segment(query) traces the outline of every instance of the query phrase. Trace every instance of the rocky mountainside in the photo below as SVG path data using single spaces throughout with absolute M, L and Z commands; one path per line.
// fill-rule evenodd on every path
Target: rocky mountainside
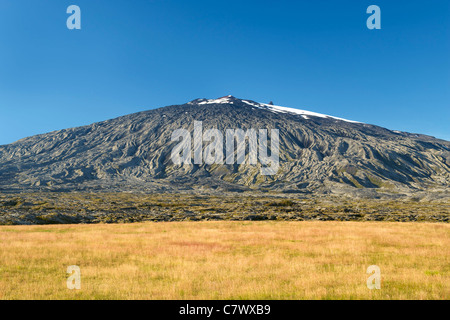
M 42 190 L 59 191 L 96 190 L 159 192 L 187 192 L 194 191 L 216 193 L 231 191 L 250 191 L 294 193 L 360 193 L 371 196 L 383 193 L 391 194 L 435 191 L 447 195 L 450 184 L 450 142 L 423 135 L 394 131 L 373 125 L 356 122 L 311 112 L 259 103 L 227 96 L 216 100 L 198 99 L 182 105 L 175 105 L 133 114 L 86 126 L 58 131 L 26 138 L 8 145 L 0 146 L 0 191 L 7 192 Z M 182 128 L 193 132 L 194 121 L 203 121 L 203 130 L 214 128 L 224 132 L 228 129 L 270 129 L 279 129 L 279 169 L 276 175 L 261 175 L 260 164 L 251 165 L 247 154 L 244 164 L 196 164 L 174 165 L 170 154 L 178 142 L 171 139 L 173 131 Z M 203 142 L 203 150 L 209 145 Z

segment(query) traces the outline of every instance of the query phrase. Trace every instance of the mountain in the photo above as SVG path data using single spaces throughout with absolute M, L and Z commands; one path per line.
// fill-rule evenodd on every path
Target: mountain
M 437 192 L 447 195 L 450 183 L 450 142 L 424 135 L 393 131 L 377 126 L 301 110 L 259 103 L 229 96 L 217 99 L 198 99 L 182 105 L 174 105 L 128 115 L 82 127 L 67 129 L 29 137 L 8 145 L 0 146 L 0 191 L 61 191 L 84 190 L 162 192 L 202 192 L 216 193 L 238 191 L 254 191 L 310 194 L 315 193 L 356 194 L 375 196 L 382 194 L 410 194 L 416 192 Z M 268 128 L 269 152 L 273 151 L 270 142 L 272 129 L 279 129 L 279 167 L 275 175 L 263 175 L 261 171 L 262 163 L 250 164 L 248 152 L 244 164 L 192 164 L 175 165 L 171 157 L 172 151 L 180 143 L 172 140 L 172 133 L 179 128 L 193 132 L 195 122 L 202 122 L 203 132 L 214 127 L 225 134 L 227 129 L 259 130 Z M 207 152 L 208 143 L 203 142 L 202 151 Z M 223 142 L 223 154 L 227 153 Z

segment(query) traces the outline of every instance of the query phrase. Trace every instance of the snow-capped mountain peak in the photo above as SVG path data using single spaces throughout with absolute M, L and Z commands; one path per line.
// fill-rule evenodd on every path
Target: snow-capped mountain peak
M 215 99 L 198 99 L 190 102 L 189 104 L 207 105 L 220 104 L 236 104 L 240 102 L 253 107 L 267 110 L 276 113 L 287 113 L 300 115 L 304 119 L 310 119 L 310 117 L 317 117 L 329 119 L 333 119 L 343 121 L 354 123 L 360 123 L 360 122 L 337 117 L 319 113 L 300 109 L 280 106 L 269 104 L 261 103 L 249 100 L 245 100 L 236 98 L 230 95 Z

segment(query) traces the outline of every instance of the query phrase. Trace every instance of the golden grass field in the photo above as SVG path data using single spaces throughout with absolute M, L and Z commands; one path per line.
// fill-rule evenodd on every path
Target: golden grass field
M 438 223 L 350 222 L 296 222 L 276 221 L 254 222 L 222 222 L 190 222 L 78 225 L 26 226 L 0 226 L 0 299 L 448 299 L 450 295 L 450 225 Z M 369 290 L 366 285 L 368 265 L 380 266 L 382 279 L 381 290 Z M 66 284 L 68 265 L 78 265 L 81 269 L 81 290 L 68 290 Z

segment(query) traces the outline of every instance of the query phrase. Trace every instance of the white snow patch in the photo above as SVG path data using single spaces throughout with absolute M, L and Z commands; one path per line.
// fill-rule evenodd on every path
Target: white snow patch
M 246 100 L 242 100 L 243 102 L 254 107 L 259 108 L 261 107 L 259 103 L 254 103 Z
M 361 123 L 359 122 L 345 119 L 327 115 L 309 111 L 292 108 L 285 107 L 272 105 L 268 104 L 258 103 L 251 102 L 246 100 L 242 100 L 243 102 L 252 106 L 260 108 L 267 109 L 270 111 L 278 113 L 288 113 L 301 115 L 304 119 L 311 119 L 307 116 L 319 117 L 322 118 L 327 118 L 339 120 L 354 123 Z
M 233 104 L 233 101 L 230 100 L 231 96 L 227 96 L 222 98 L 216 99 L 211 99 L 197 103 L 200 105 L 213 104 Z
M 255 108 L 263 109 L 268 110 L 272 112 L 279 113 L 285 113 L 296 114 L 300 115 L 305 119 L 312 119 L 309 117 L 318 117 L 323 118 L 332 119 L 354 123 L 361 123 L 361 122 L 349 120 L 319 113 L 293 108 L 284 107 L 261 103 L 259 103 L 247 100 L 240 100 L 243 102 Z M 218 104 L 234 104 L 234 99 L 231 95 L 217 99 L 204 99 L 200 101 L 195 103 L 199 105 Z

